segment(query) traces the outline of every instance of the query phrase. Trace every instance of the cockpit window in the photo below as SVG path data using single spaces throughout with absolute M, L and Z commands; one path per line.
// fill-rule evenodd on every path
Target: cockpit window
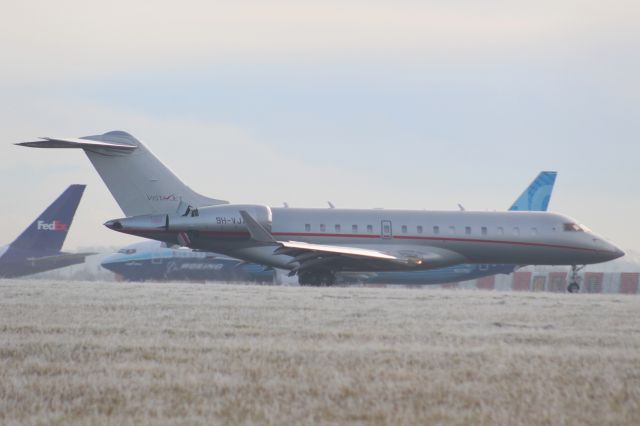
M 136 253 L 136 249 L 128 249 L 124 248 L 119 250 L 118 249 L 118 253 L 124 254 L 128 254 L 127 255 Z
M 575 223 L 566 223 L 563 225 L 565 233 L 566 232 L 584 232 L 586 231 L 585 227 L 582 226 Z

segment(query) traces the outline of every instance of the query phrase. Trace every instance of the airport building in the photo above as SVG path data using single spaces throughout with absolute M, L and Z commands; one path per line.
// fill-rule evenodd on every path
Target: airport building
M 570 271 L 569 267 L 529 266 L 519 269 L 510 275 L 497 275 L 456 283 L 445 284 L 438 287 L 447 288 L 466 288 L 486 290 L 515 291 L 532 291 L 565 292 L 569 279 Z M 629 250 L 625 257 L 606 263 L 590 265 L 579 272 L 581 293 L 640 294 L 640 255 Z
M 507 275 L 503 274 L 488 276 L 471 280 L 435 285 L 424 286 L 416 285 L 405 285 L 405 287 L 416 288 L 450 288 L 507 291 L 566 292 L 570 276 L 570 266 L 528 266 L 520 268 L 515 272 Z M 605 294 L 640 294 L 640 253 L 629 250 L 623 258 L 604 263 L 589 265 L 578 273 L 581 293 Z M 397 287 L 397 285 L 387 284 L 363 284 L 369 287 Z
M 568 282 L 569 272 L 557 270 L 547 271 L 542 268 L 525 268 L 509 275 L 491 276 L 459 283 L 451 283 L 440 286 L 444 288 L 474 288 L 484 290 L 517 291 L 531 291 L 566 292 Z M 628 272 L 615 272 L 587 271 L 580 274 L 581 293 L 639 294 L 640 271 Z

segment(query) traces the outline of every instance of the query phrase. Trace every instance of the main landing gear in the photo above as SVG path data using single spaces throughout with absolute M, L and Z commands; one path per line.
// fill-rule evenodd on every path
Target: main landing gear
M 335 284 L 336 280 L 335 274 L 330 271 L 321 271 L 318 270 L 314 271 L 310 271 L 300 272 L 298 275 L 298 281 L 301 286 L 319 286 L 317 287 L 331 286 Z
M 583 269 L 585 265 L 580 266 L 572 265 L 571 269 L 571 273 L 569 279 L 569 283 L 566 290 L 570 293 L 578 293 L 580 290 L 580 283 L 581 279 L 578 275 L 578 272 Z

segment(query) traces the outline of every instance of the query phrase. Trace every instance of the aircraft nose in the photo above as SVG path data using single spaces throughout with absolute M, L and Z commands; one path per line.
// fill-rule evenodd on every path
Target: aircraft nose
M 621 257 L 625 255 L 625 252 L 613 244 L 611 243 L 606 243 L 606 247 L 605 250 L 608 260 L 613 260 Z
M 113 256 L 110 256 L 108 257 L 102 261 L 100 265 L 104 268 L 112 271 L 114 266 L 116 263 L 116 259 L 113 258 Z
M 621 257 L 625 255 L 625 252 L 623 251 L 614 244 L 610 242 L 605 239 L 595 235 L 592 235 L 593 244 L 593 248 L 595 248 L 603 260 L 600 261 L 608 261 L 616 259 Z
M 616 255 L 615 259 L 616 258 L 623 257 L 625 254 L 625 252 L 619 248 L 615 246 L 613 246 L 614 250 L 613 250 Z
M 101 267 L 102 267 L 108 270 L 112 271 L 113 269 L 113 264 L 111 263 L 101 263 Z

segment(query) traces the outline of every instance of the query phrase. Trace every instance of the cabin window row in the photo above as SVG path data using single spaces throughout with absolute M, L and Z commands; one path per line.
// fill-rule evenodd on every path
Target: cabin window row
M 351 232 L 354 233 L 358 233 L 359 231 L 359 225 L 355 224 L 351 226 Z M 335 224 L 334 227 L 335 232 L 340 233 L 342 230 L 342 226 L 339 224 Z M 320 232 L 327 232 L 327 227 L 324 223 L 319 225 Z M 366 225 L 366 232 L 369 233 L 373 233 L 373 225 Z M 312 229 L 311 224 L 305 224 L 305 231 L 310 233 Z
M 483 226 L 479 228 L 479 234 L 470 226 L 464 226 L 464 235 L 480 235 L 485 236 L 489 235 L 489 230 L 487 226 Z M 445 234 L 437 224 L 432 227 L 432 235 L 443 235 Z M 452 225 L 446 228 L 448 235 L 457 235 L 457 227 Z M 505 235 L 505 227 L 496 227 L 494 232 L 498 235 Z M 513 227 L 511 230 L 511 234 L 517 236 L 521 235 L 520 227 Z M 401 234 L 409 234 L 409 227 L 406 225 L 401 225 L 400 228 Z M 417 234 L 424 234 L 424 228 L 421 224 L 415 227 Z M 342 226 L 339 224 L 334 224 L 334 231 L 337 233 L 342 233 Z M 351 227 L 351 233 L 359 233 L 359 225 L 353 224 Z M 529 229 L 530 235 L 534 236 L 538 234 L 537 228 L 533 227 Z M 320 224 L 319 227 L 320 232 L 328 232 L 326 224 Z M 366 233 L 373 234 L 373 225 L 366 225 Z M 305 224 L 305 232 L 312 232 L 312 224 Z M 389 225 L 385 225 L 384 233 L 390 233 Z M 557 230 L 553 227 L 553 231 Z

